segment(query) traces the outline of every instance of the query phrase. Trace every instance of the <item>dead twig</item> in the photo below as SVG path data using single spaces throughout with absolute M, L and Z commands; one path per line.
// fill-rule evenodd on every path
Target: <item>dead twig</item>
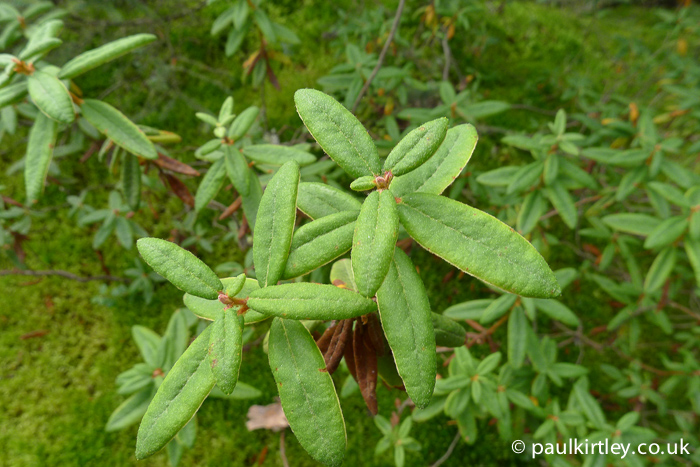
M 385 42 L 381 51 L 376 65 L 357 97 L 352 108 L 352 112 L 354 114 L 362 98 L 367 91 L 383 64 L 386 54 L 395 35 L 399 25 L 403 9 L 405 4 L 405 0 L 400 0 L 392 26 L 390 33 Z

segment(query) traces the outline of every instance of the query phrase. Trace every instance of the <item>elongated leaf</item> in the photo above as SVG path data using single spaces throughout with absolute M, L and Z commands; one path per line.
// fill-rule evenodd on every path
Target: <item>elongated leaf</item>
M 348 319 L 369 313 L 377 309 L 375 302 L 357 293 L 330 285 L 299 282 L 279 285 L 256 290 L 250 294 L 247 304 L 251 309 L 270 316 L 275 316 L 290 319 L 310 319 L 329 320 Z
M 661 222 L 654 230 L 650 232 L 643 246 L 648 249 L 656 249 L 671 244 L 681 236 L 686 230 L 688 226 L 688 219 L 684 216 L 675 216 Z
M 299 184 L 297 204 L 299 209 L 310 218 L 315 219 L 344 211 L 360 211 L 362 204 L 356 198 L 349 194 L 332 186 L 321 183 L 316 183 L 304 182 Z
M 195 340 L 173 366 L 160 386 L 142 421 L 137 435 L 136 458 L 143 459 L 157 452 L 169 442 L 192 418 L 215 385 L 215 379 L 208 365 L 207 350 L 212 327 L 208 327 Z
M 689 239 L 684 242 L 685 250 L 692 268 L 694 272 L 697 286 L 700 287 L 700 240 L 693 240 Z
M 300 176 L 298 163 L 291 161 L 284 164 L 270 181 L 267 186 L 261 200 L 258 212 L 257 223 L 254 233 L 253 254 L 257 278 L 262 287 L 274 285 L 282 278 L 285 268 L 291 245 L 296 216 L 296 207 L 298 187 Z
M 0 89 L 0 108 L 4 107 L 10 104 L 12 104 L 21 100 L 25 97 L 28 92 L 27 82 L 19 82 Z
M 210 300 L 217 299 L 219 294 L 224 288 L 221 282 L 214 272 L 203 262 L 193 254 L 173 243 L 158 238 L 142 238 L 137 241 L 137 247 L 144 260 L 159 274 L 168 280 L 179 289 L 196 296 Z
M 324 359 L 309 332 L 300 322 L 276 318 L 272 323 L 269 340 L 269 363 L 278 388 L 280 399 L 291 428 L 301 445 L 314 459 L 327 465 L 336 466 L 341 464 L 344 456 L 346 444 L 346 436 L 344 420 L 333 382 L 325 367 Z
M 509 363 L 515 368 L 520 368 L 524 361 L 526 354 L 529 328 L 529 324 L 525 315 L 521 307 L 516 307 L 511 313 L 508 319 L 508 326 L 507 330 L 508 338 L 508 346 L 507 353 Z
M 217 195 L 224 183 L 226 174 L 226 162 L 225 158 L 221 158 L 214 163 L 203 177 L 197 189 L 195 196 L 195 211 L 199 212 L 209 204 Z
M 141 171 L 137 157 L 126 152 L 122 162 L 122 187 L 125 199 L 129 205 L 134 211 L 138 210 L 140 204 L 141 188 Z
M 675 266 L 676 256 L 676 248 L 671 246 L 661 251 L 652 264 L 648 272 L 644 282 L 644 289 L 646 293 L 651 293 L 656 291 L 661 288 Z
M 569 308 L 557 300 L 553 300 L 535 299 L 535 303 L 536 307 L 551 318 L 560 321 L 565 324 L 572 326 L 577 326 L 581 323 L 575 313 Z
M 466 332 L 464 328 L 454 320 L 437 313 L 431 312 L 431 319 L 434 331 L 436 346 L 449 347 L 453 348 L 464 345 L 466 341 Z
M 218 387 L 226 394 L 232 394 L 238 380 L 242 357 L 242 341 L 244 322 L 243 316 L 238 316 L 236 310 L 230 309 L 224 311 L 220 317 L 211 326 L 212 330 L 210 337 L 208 350 L 210 366 Z
M 357 287 L 355 283 L 354 276 L 352 271 L 351 260 L 346 258 L 335 262 L 331 268 L 330 277 L 331 282 L 334 286 L 350 290 L 357 293 Z
M 442 143 L 434 155 L 418 168 L 400 177 L 395 178 L 390 185 L 390 189 L 397 198 L 413 192 L 420 192 L 440 195 L 460 174 L 468 162 L 476 145 L 478 138 L 475 128 L 469 124 L 464 124 L 448 130 Z
M 507 194 L 516 193 L 532 186 L 538 179 L 542 173 L 544 168 L 544 163 L 541 161 L 537 161 L 530 164 L 523 166 L 514 176 L 512 181 L 507 188 Z
M 603 222 L 610 227 L 615 230 L 643 236 L 647 236 L 660 224 L 661 220 L 655 217 L 644 214 L 630 213 L 620 213 L 606 216 L 602 218 Z
M 448 119 L 443 117 L 426 123 L 420 126 L 409 133 L 398 143 L 388 156 L 384 164 L 383 170 L 392 172 L 394 176 L 399 176 L 407 173 L 417 168 L 433 156 L 442 143 L 445 138 L 448 126 Z
M 92 99 L 85 99 L 81 107 L 82 114 L 87 120 L 91 124 L 116 144 L 131 153 L 148 159 L 158 159 L 157 151 L 151 142 L 139 128 L 118 110 L 106 103 Z
M 294 233 L 283 277 L 287 279 L 300 276 L 319 268 L 349 251 L 352 246 L 353 234 L 358 213 L 354 211 L 343 211 L 319 219 L 304 225 Z
M 248 170 L 248 182 L 249 190 L 248 194 L 244 196 L 242 194 L 242 207 L 249 225 L 254 234 L 259 205 L 263 194 L 261 182 L 257 176 L 252 170 Z
M 226 171 L 228 175 L 229 179 L 241 196 L 247 196 L 250 192 L 250 170 L 244 157 L 233 145 L 223 144 L 222 147 L 223 148 Z
M 319 91 L 308 89 L 301 89 L 296 91 L 294 98 L 298 114 L 311 134 L 325 152 L 353 178 L 357 178 L 367 175 L 379 175 L 381 167 L 376 147 L 368 133 L 359 121 L 343 106 L 330 96 Z
M 235 142 L 244 137 L 247 132 L 249 131 L 256 119 L 259 113 L 259 108 L 255 106 L 252 106 L 247 108 L 236 117 L 229 128 L 227 135 L 228 138 Z
M 40 71 L 35 71 L 32 75 L 27 78 L 28 91 L 33 101 L 42 112 L 50 118 L 61 123 L 70 123 L 74 121 L 75 117 L 75 113 L 70 95 L 64 85 L 55 77 L 47 73 Z
M 374 176 L 364 176 L 355 180 L 351 183 L 350 188 L 355 191 L 365 191 L 374 189 L 378 185 L 376 185 Z
M 45 181 L 56 141 L 57 133 L 57 123 L 43 114 L 39 114 L 36 119 L 30 131 L 26 154 L 24 171 L 27 203 L 29 205 L 38 199 L 43 190 Z
M 481 211 L 447 198 L 423 193 L 414 193 L 404 197 L 397 207 L 401 222 L 411 236 L 422 246 L 465 272 L 506 291 L 526 297 L 549 298 L 558 296 L 561 292 L 555 277 L 546 262 L 533 246 L 511 228 L 495 218 Z
M 380 193 L 376 191 L 371 193 L 364 202 L 355 226 L 351 256 L 353 271 L 358 290 L 362 294 L 368 297 L 372 297 L 380 287 L 389 269 L 398 234 L 398 216 L 394 196 L 389 190 L 385 190 Z
M 515 304 L 518 297 L 515 295 L 509 294 L 505 294 L 492 302 L 484 311 L 479 322 L 482 324 L 488 324 L 498 319 L 507 313 Z
M 154 394 L 154 387 L 147 387 L 129 397 L 121 404 L 117 408 L 110 416 L 105 427 L 105 431 L 110 432 L 119 431 L 140 421 L 146 412 Z
M 135 325 L 132 328 L 132 336 L 138 347 L 140 352 L 146 363 L 156 366 L 160 363 L 157 360 L 157 351 L 162 337 L 160 336 L 152 330 L 143 326 Z
M 205 320 L 214 321 L 222 317 L 225 306 L 220 300 L 209 300 L 186 293 L 183 299 L 185 306 L 197 316 Z M 255 290 L 260 288 L 256 279 L 247 278 L 243 287 L 235 296 L 236 298 L 245 299 Z M 244 315 L 244 320 L 245 324 L 250 324 L 262 321 L 270 317 L 252 310 L 247 310 Z M 224 278 L 221 281 L 226 291 L 233 283 L 237 281 L 237 278 Z M 235 305 L 231 310 L 238 311 L 240 307 Z
M 81 54 L 72 59 L 61 68 L 58 77 L 62 79 L 71 79 L 90 70 L 121 56 L 135 49 L 150 43 L 156 40 L 156 36 L 152 34 L 137 34 L 108 43 L 97 48 Z
M 541 217 L 547 208 L 547 204 L 540 191 L 541 190 L 534 190 L 526 196 L 518 214 L 517 222 L 516 226 L 518 230 L 522 235 L 526 235 L 532 231 L 537 225 Z
M 430 401 L 435 384 L 436 366 L 435 339 L 428 296 L 422 281 L 409 257 L 400 248 L 395 248 L 388 273 L 377 293 L 377 300 L 382 326 L 396 363 L 398 371 L 405 385 L 407 393 L 419 408 L 426 407 Z
M 501 167 L 482 174 L 477 177 L 477 181 L 482 184 L 488 186 L 508 186 L 512 181 L 514 176 L 519 170 L 519 168 L 514 166 L 504 166 L 506 167 Z
M 247 158 L 256 162 L 269 165 L 280 166 L 289 161 L 294 160 L 301 166 L 308 165 L 316 161 L 316 158 L 311 154 L 305 151 L 286 146 L 270 144 L 261 144 L 257 145 L 247 146 L 242 149 L 243 153 Z
M 561 218 L 569 228 L 574 229 L 576 226 L 578 215 L 577 209 L 574 202 L 569 193 L 560 183 L 553 183 L 546 189 L 547 195 L 549 199 L 557 210 Z

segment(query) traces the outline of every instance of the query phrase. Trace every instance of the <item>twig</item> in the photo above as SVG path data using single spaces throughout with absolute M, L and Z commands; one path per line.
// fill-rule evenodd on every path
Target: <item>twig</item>
M 448 460 L 455 448 L 457 443 L 460 439 L 460 435 L 459 430 L 455 436 L 448 449 L 442 457 L 438 459 L 435 463 L 430 466 L 433 467 L 438 467 L 446 461 Z
M 284 467 L 289 467 L 289 464 L 286 456 L 285 447 L 285 437 L 286 429 L 281 431 L 280 438 L 280 454 L 282 461 Z
M 392 26 L 390 33 L 385 42 L 381 51 L 376 65 L 357 97 L 352 108 L 352 112 L 354 114 L 362 98 L 367 91 L 372 82 L 378 73 L 382 65 L 389 47 L 398 28 L 402 12 L 405 4 L 405 0 L 400 0 Z
M 99 281 L 124 282 L 128 282 L 127 278 L 113 276 L 109 275 L 91 276 L 79 276 L 64 270 L 0 270 L 0 276 L 20 275 L 27 276 L 59 276 L 80 282 Z
M 442 75 L 442 81 L 448 81 L 449 77 L 449 73 L 451 58 L 451 51 L 448 42 L 447 34 L 442 40 L 442 46 L 445 59 L 445 62 Z

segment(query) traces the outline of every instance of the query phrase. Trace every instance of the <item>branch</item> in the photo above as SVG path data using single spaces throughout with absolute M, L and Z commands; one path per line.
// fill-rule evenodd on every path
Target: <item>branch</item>
M 445 454 L 440 458 L 433 464 L 432 463 L 431 467 L 438 467 L 446 461 L 448 460 L 452 453 L 456 445 L 460 438 L 460 434 L 459 431 L 458 431 Z
M 79 276 L 64 270 L 0 270 L 0 276 L 22 275 L 23 276 L 59 276 L 80 282 L 98 281 L 117 282 L 128 282 L 127 278 L 108 275 L 92 276 Z
M 352 107 L 352 113 L 354 114 L 362 98 L 367 91 L 372 82 L 378 73 L 382 65 L 389 47 L 394 37 L 398 27 L 403 9 L 405 4 L 405 0 L 400 0 L 392 26 L 391 30 L 380 53 L 377 63 L 371 74 L 358 95 Z

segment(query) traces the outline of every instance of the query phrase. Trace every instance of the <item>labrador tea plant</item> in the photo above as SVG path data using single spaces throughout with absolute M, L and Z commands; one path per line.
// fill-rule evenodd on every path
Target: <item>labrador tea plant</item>
M 560 295 L 559 283 L 543 258 L 523 237 L 497 219 L 468 205 L 440 196 L 467 164 L 478 139 L 474 127 L 466 124 L 448 130 L 447 120 L 442 118 L 428 122 L 405 135 L 382 164 L 375 144 L 363 126 L 345 107 L 323 92 L 303 88 L 295 93 L 296 108 L 307 129 L 326 153 L 355 180 L 350 188 L 369 193 L 361 204 L 346 192 L 320 183 L 300 183 L 300 165 L 292 159 L 284 164 L 268 182 L 259 205 L 253 236 L 253 252 L 256 280 L 242 275 L 222 280 L 196 256 L 168 241 L 145 237 L 136 242 L 141 255 L 152 268 L 185 293 L 185 305 L 201 318 L 213 321 L 184 352 L 166 376 L 145 413 L 137 437 L 136 458 L 143 459 L 163 448 L 186 426 L 215 386 L 228 395 L 236 389 L 242 354 L 242 338 L 245 326 L 271 318 L 268 349 L 270 365 L 288 421 L 298 440 L 313 458 L 327 465 L 341 465 L 346 447 L 346 431 L 340 404 L 330 373 L 336 368 L 343 355 L 372 412 L 376 414 L 376 399 L 372 400 L 377 380 L 377 356 L 386 341 L 399 378 L 416 407 L 426 407 L 430 403 L 436 380 L 436 332 L 426 289 L 409 256 L 396 246 L 400 225 L 421 246 L 463 271 L 496 288 L 525 297 L 550 298 Z M 350 260 L 336 262 L 335 278 L 343 271 L 345 280 L 334 281 L 340 286 L 286 280 L 298 278 L 341 257 L 350 250 Z M 307 320 L 332 321 L 317 345 L 305 324 Z M 295 230 L 297 209 L 313 220 Z

